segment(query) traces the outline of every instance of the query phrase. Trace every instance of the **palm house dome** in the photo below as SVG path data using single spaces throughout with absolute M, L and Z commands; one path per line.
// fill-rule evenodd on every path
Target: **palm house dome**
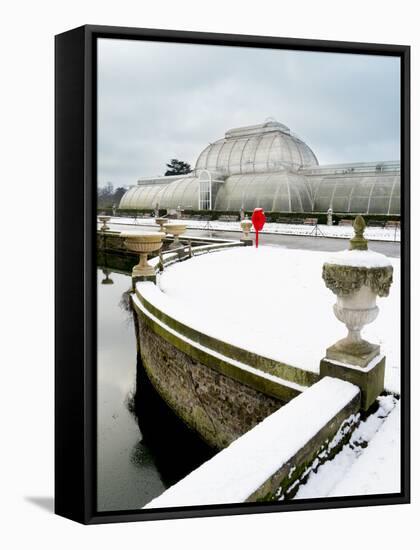
M 225 132 L 225 137 L 208 145 L 199 156 L 195 166 L 196 170 L 204 169 L 226 175 L 268 172 L 278 171 L 282 169 L 298 169 L 318 166 L 318 161 L 314 153 L 305 143 L 292 133 L 288 127 L 274 120 L 271 120 L 262 124 L 231 129 Z
M 227 130 L 223 138 L 209 144 L 199 155 L 193 171 L 187 174 L 142 178 L 123 195 L 118 208 L 130 210 L 145 210 L 159 208 L 168 210 L 181 208 L 187 211 L 204 210 L 213 210 L 221 212 L 236 212 L 243 209 L 250 211 L 258 207 L 270 212 L 303 213 L 325 212 L 330 208 L 336 213 L 390 215 L 400 215 L 400 161 L 388 161 L 360 162 L 328 165 L 319 165 L 317 158 L 309 146 L 295 135 L 286 125 L 271 119 L 261 124 L 246 126 Z

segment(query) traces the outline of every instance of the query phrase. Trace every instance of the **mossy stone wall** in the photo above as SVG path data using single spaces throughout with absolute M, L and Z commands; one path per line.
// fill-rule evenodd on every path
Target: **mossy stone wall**
M 211 446 L 218 449 L 225 447 L 283 405 L 283 401 L 267 395 L 218 372 L 185 353 L 157 334 L 149 325 L 144 315 L 138 314 L 138 342 L 143 365 L 150 380 L 163 399 L 182 420 Z

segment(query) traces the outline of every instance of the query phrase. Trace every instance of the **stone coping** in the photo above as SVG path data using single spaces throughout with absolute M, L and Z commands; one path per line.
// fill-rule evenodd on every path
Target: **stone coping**
M 316 373 L 277 361 L 238 347 L 199 331 L 174 318 L 146 297 L 142 291 L 142 285 L 149 284 L 142 282 L 137 282 L 135 286 L 135 295 L 145 312 L 157 320 L 164 326 L 198 346 L 217 354 L 223 355 L 224 360 L 229 362 L 236 361 L 253 369 L 282 380 L 287 388 L 295 387 L 294 395 L 301 391 L 300 387 L 304 388 L 313 384 L 319 380 L 320 376 Z M 231 248 L 235 246 L 244 246 L 239 241 L 201 246 L 194 249 L 194 255 L 219 251 L 225 248 Z M 165 267 L 178 261 L 188 261 L 189 257 L 180 259 L 176 252 L 163 253 L 163 263 Z M 154 258 L 149 262 L 158 270 L 159 258 Z M 288 396 L 292 393 L 287 389 Z
M 189 338 L 161 320 L 143 305 L 142 301 L 137 293 L 133 297 L 132 303 L 137 315 L 142 315 L 143 319 L 154 333 L 163 338 L 188 356 L 226 376 L 246 385 L 264 394 L 282 401 L 289 401 L 304 391 L 306 386 L 282 379 L 272 374 L 265 372 L 227 356 L 221 353 Z
M 275 412 L 148 504 L 144 508 L 161 508 L 176 506 L 227 504 L 246 502 L 282 500 L 293 498 L 300 484 L 305 482 L 311 471 L 327 460 L 332 459 L 347 441 L 359 420 L 360 392 L 357 386 L 340 380 L 326 377 Z
M 229 244 L 234 243 L 238 246 L 238 241 L 234 239 L 231 239 L 212 237 L 192 235 L 187 236 L 181 237 L 181 240 L 187 240 L 193 242 L 207 242 L 211 245 L 212 244 Z M 105 231 L 101 231 L 100 228 L 97 228 L 97 235 L 103 235 L 116 237 L 120 237 L 122 233 L 129 232 L 120 230 L 110 229 Z M 133 234 L 136 228 L 146 227 L 143 225 L 130 225 L 133 229 Z M 172 239 L 167 235 L 156 231 L 156 234 L 162 234 L 164 239 Z M 159 229 L 157 224 L 153 226 Z
M 268 374 L 278 377 L 288 382 L 302 386 L 308 386 L 316 382 L 319 378 L 318 374 L 283 363 L 268 358 L 238 347 L 199 331 L 175 319 L 154 304 L 142 294 L 142 287 L 145 283 L 140 282 L 136 284 L 136 297 L 143 307 L 143 308 L 166 326 L 195 343 L 206 348 L 221 354 L 226 358 L 243 363 Z

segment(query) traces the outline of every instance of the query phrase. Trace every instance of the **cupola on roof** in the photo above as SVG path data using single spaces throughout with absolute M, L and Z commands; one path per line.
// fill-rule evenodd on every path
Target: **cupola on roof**
M 231 129 L 225 132 L 225 137 L 207 146 L 199 156 L 195 168 L 204 169 L 221 173 L 225 175 L 278 171 L 282 169 L 298 170 L 298 169 L 318 166 L 318 161 L 314 153 L 305 143 L 292 133 L 288 127 L 274 120 L 270 120 L 262 124 Z

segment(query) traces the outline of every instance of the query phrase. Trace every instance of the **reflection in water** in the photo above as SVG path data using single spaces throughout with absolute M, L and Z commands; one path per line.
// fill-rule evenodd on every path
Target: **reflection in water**
M 131 323 L 132 321 L 133 323 L 133 313 L 131 303 L 131 297 L 132 289 L 130 285 L 130 288 L 122 293 L 119 303 L 119 307 L 124 311 L 128 313 L 128 317 Z
M 153 452 L 155 463 L 160 473 L 163 483 L 168 487 L 184 477 L 214 455 L 216 451 L 212 449 L 184 424 L 172 411 L 160 397 L 149 380 L 139 357 L 137 371 L 137 389 L 134 399 L 134 410 L 144 442 Z
M 114 281 L 109 277 L 110 273 L 111 273 L 109 269 L 105 268 L 103 268 L 102 271 L 106 278 L 101 281 L 101 284 L 105 285 L 110 284 L 114 284 Z
M 97 362 L 98 432 L 97 452 L 98 458 L 98 474 L 97 501 L 98 511 L 138 509 L 160 494 L 168 487 L 183 477 L 210 457 L 214 453 L 186 427 L 163 402 L 150 383 L 140 362 L 137 369 L 135 332 L 129 298 L 131 287 L 131 278 L 107 268 L 102 271 L 98 268 L 98 358 Z M 99 284 L 104 274 L 112 283 Z

